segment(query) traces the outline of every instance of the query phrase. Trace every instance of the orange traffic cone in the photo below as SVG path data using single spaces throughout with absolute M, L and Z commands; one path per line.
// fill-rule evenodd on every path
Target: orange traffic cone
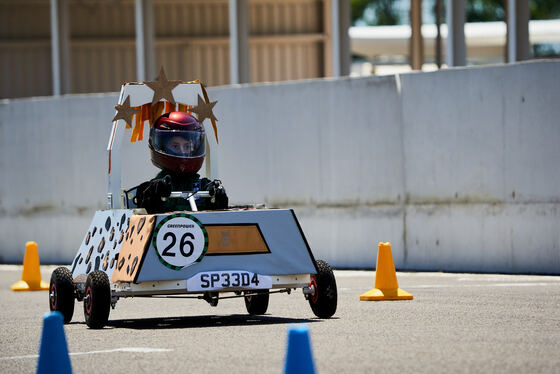
M 361 295 L 360 296 L 360 300 L 368 301 L 391 300 L 413 300 L 413 295 L 399 288 L 396 276 L 396 273 L 391 250 L 391 243 L 383 243 L 379 243 L 376 269 L 375 288 Z
M 41 280 L 39 256 L 36 242 L 27 242 L 23 265 L 22 279 L 11 286 L 12 291 L 24 291 L 47 290 L 49 289 L 49 285 Z

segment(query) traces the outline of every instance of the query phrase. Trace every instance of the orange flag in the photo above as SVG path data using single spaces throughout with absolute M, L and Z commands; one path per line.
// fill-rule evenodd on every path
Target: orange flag
M 134 127 L 132 131 L 131 136 L 130 142 L 135 142 L 138 140 L 142 140 L 143 126 L 143 122 L 141 117 L 141 112 L 134 114 Z
M 165 108 L 164 113 L 174 112 L 175 110 L 175 105 L 174 105 L 167 101 L 165 101 Z
M 164 108 L 164 106 L 163 102 L 159 102 L 152 106 L 151 105 L 150 112 L 150 116 L 149 121 L 150 127 L 154 125 L 155 120 L 161 116 Z
M 136 108 L 137 109 L 141 110 L 141 112 L 134 114 L 134 127 L 132 131 L 131 136 L 130 142 L 143 141 L 143 133 L 145 121 L 150 120 L 150 115 L 151 103 L 148 103 Z
M 179 103 L 178 106 L 178 111 L 183 112 L 185 112 L 189 114 L 192 114 L 189 109 L 190 109 L 194 106 L 192 105 L 188 105 Z
M 142 121 L 144 121 L 149 120 L 150 116 L 150 113 L 151 103 L 147 103 L 147 104 L 142 105 Z

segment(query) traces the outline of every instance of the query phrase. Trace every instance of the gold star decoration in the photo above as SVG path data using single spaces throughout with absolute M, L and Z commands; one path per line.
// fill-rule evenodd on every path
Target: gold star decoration
M 173 105 L 177 104 L 176 103 L 173 96 L 171 91 L 180 84 L 180 81 L 169 81 L 166 77 L 162 66 L 159 75 L 156 81 L 148 82 L 144 82 L 146 86 L 150 87 L 154 92 L 152 103 L 154 105 L 162 99 L 165 99 Z
M 191 109 L 190 111 L 197 114 L 197 118 L 199 123 L 203 123 L 204 119 L 208 118 L 212 121 L 217 121 L 217 119 L 213 113 L 213 107 L 216 105 L 217 101 L 206 103 L 200 95 L 198 95 L 198 105 Z
M 137 113 L 142 112 L 141 111 L 130 106 L 130 95 L 125 100 L 122 105 L 118 104 L 113 107 L 118 111 L 112 121 L 117 121 L 115 120 L 123 119 L 127 124 L 126 128 L 131 128 L 132 120 L 133 115 Z

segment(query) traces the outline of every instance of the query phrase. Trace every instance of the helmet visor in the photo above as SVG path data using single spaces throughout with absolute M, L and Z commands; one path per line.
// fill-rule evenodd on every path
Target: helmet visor
M 200 157 L 205 155 L 205 133 L 200 131 L 184 131 L 168 130 L 152 129 L 153 132 L 154 130 L 153 143 L 154 150 L 164 154 L 172 156 L 189 158 L 192 157 Z

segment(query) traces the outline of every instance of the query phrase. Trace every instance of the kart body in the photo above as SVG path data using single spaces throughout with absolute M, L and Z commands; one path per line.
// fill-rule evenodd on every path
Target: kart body
M 293 210 L 277 209 L 232 209 L 220 211 L 179 212 L 151 215 L 132 209 L 97 210 L 71 266 L 72 277 L 82 289 L 88 274 L 96 270 L 104 271 L 110 280 L 113 297 L 167 294 L 192 294 L 209 292 L 246 291 L 269 289 L 301 288 L 309 286 L 310 274 L 317 274 L 316 264 Z

